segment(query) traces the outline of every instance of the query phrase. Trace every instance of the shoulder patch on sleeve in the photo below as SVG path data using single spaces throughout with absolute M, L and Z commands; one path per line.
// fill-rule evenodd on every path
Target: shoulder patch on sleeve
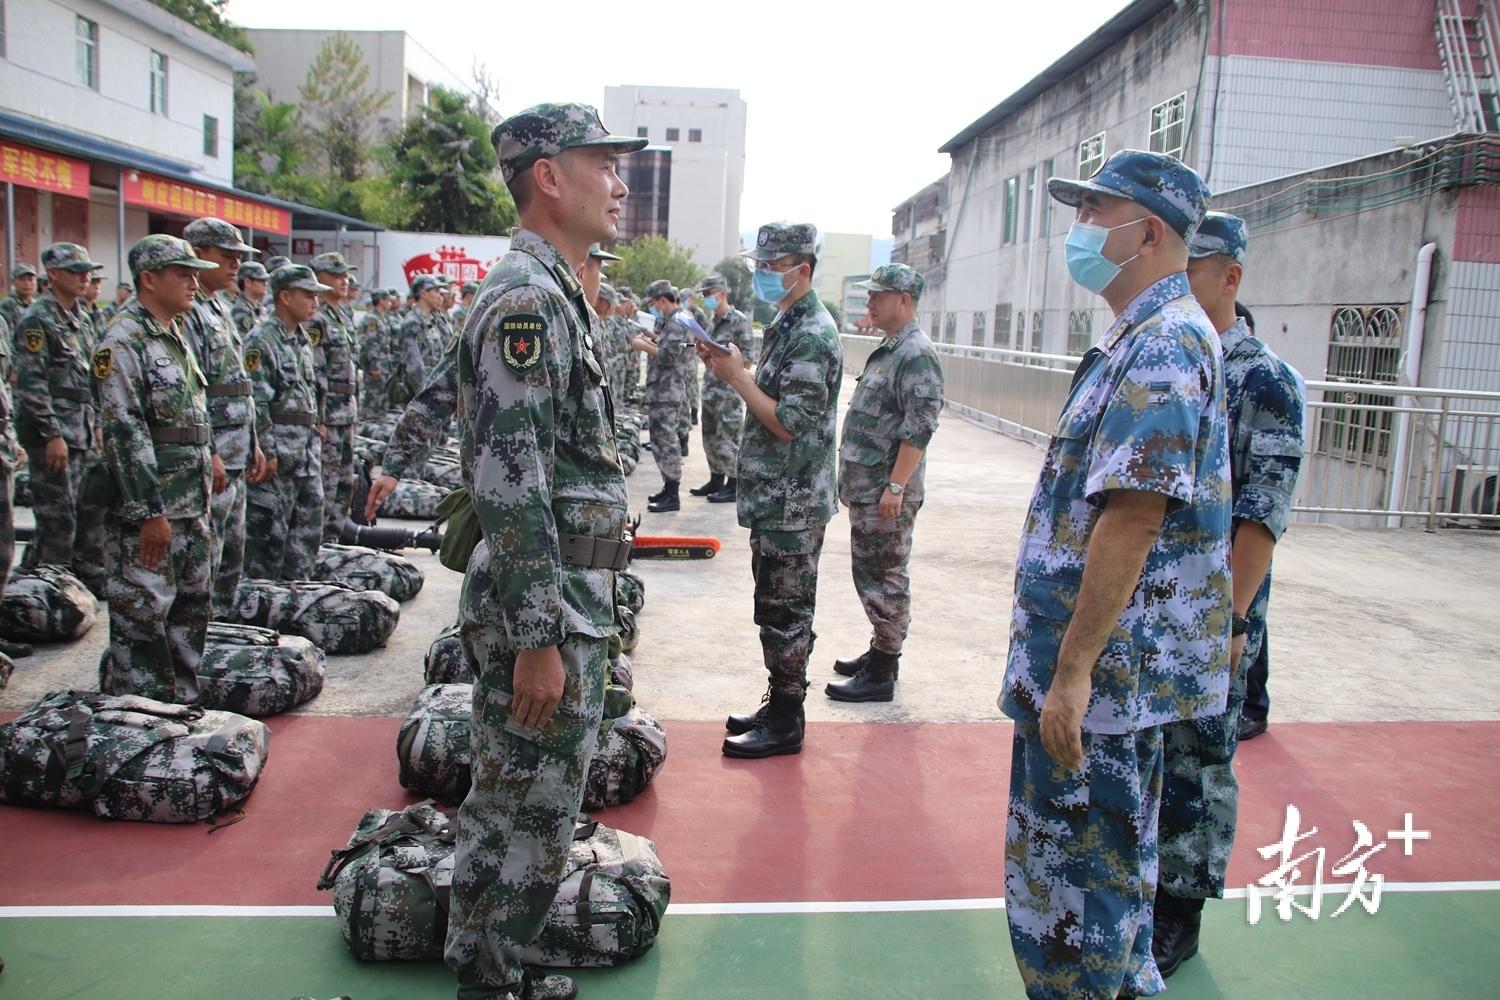
M 103 381 L 112 373 L 112 350 L 108 348 L 101 348 L 94 353 L 92 360 L 92 369 L 96 379 Z
M 244 365 L 247 372 L 254 372 L 260 367 L 261 357 L 261 352 L 259 348 L 252 347 L 247 349 L 244 356 Z
M 45 342 L 45 334 L 43 330 L 33 327 L 25 331 L 24 338 L 24 345 L 29 352 L 34 353 L 39 353 L 43 349 Z
M 499 325 L 502 355 L 505 365 L 519 377 L 527 376 L 539 363 L 543 352 L 546 323 L 539 313 L 511 313 L 501 318 Z
M 319 346 L 321 339 L 321 327 L 315 324 L 307 324 L 304 329 L 308 340 L 311 346 L 315 348 Z

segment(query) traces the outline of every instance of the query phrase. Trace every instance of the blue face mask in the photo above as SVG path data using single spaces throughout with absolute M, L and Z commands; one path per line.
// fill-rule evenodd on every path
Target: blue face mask
M 648 311 L 652 317 L 658 320 L 662 318 L 662 313 L 656 306 L 651 306 Z
M 717 296 L 713 295 L 705 295 L 702 300 L 702 304 L 705 311 L 711 314 L 715 313 L 718 307 L 719 302 Z
M 1135 259 L 1138 254 L 1118 264 L 1107 259 L 1101 252 L 1110 231 L 1144 221 L 1143 217 L 1114 227 L 1108 228 L 1074 221 L 1065 240 L 1065 258 L 1070 274 L 1075 282 L 1095 294 L 1101 294 L 1119 274 L 1124 265 Z
M 757 270 L 753 276 L 753 289 L 755 296 L 763 301 L 773 305 L 785 298 L 787 293 L 781 273 L 770 271 Z

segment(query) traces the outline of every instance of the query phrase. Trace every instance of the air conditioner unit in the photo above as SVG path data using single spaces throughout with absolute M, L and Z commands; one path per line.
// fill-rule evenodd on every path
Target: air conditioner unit
M 1500 470 L 1495 466 L 1473 465 L 1458 465 L 1453 468 L 1451 489 L 1449 495 L 1449 513 L 1464 515 L 1494 515 L 1500 512 Z

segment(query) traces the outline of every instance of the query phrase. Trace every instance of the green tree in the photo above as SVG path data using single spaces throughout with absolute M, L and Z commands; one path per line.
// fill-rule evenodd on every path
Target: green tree
M 665 278 L 679 288 L 696 286 L 705 273 L 694 261 L 690 251 L 680 244 L 658 236 L 646 236 L 637 239 L 630 244 L 616 247 L 613 251 L 623 259 L 609 266 L 609 281 L 615 285 L 625 284 L 641 296 L 652 281 Z
M 242 27 L 227 20 L 224 12 L 229 0 L 151 0 L 155 5 L 220 40 L 243 52 L 253 53 L 254 49 Z
M 309 68 L 300 92 L 304 122 L 319 164 L 330 182 L 328 194 L 338 201 L 345 200 L 339 188 L 350 185 L 365 176 L 380 111 L 390 102 L 392 94 L 367 90 L 370 72 L 359 46 L 344 33 L 336 33 L 325 41 Z
M 236 79 L 235 162 L 235 183 L 245 190 L 305 203 L 319 203 L 323 191 L 317 179 L 304 173 L 307 140 L 298 105 L 288 102 L 272 103 L 264 93 L 253 90 L 254 76 L 244 74 Z
M 475 110 L 468 96 L 437 87 L 429 91 L 429 102 L 418 117 L 410 121 L 390 145 L 389 179 L 391 188 L 410 209 L 402 228 L 469 234 L 504 234 L 516 222 L 516 211 L 507 189 L 495 174 L 496 160 L 489 139 L 489 125 Z
M 752 294 L 752 269 L 744 257 L 735 255 L 724 258 L 713 269 L 724 276 L 729 286 L 730 303 L 733 307 L 748 313 L 754 305 Z

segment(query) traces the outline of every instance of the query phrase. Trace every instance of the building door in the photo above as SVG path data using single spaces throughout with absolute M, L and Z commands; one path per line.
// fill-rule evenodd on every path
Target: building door
M 88 204 L 85 200 L 53 193 L 52 199 L 52 230 L 54 242 L 69 242 L 87 246 L 89 229 L 88 224 Z
M 14 264 L 29 263 L 39 267 L 40 246 L 38 230 L 37 193 L 34 189 L 12 185 L 16 231 L 14 235 Z M 0 206 L 0 229 L 4 226 L 3 206 Z

